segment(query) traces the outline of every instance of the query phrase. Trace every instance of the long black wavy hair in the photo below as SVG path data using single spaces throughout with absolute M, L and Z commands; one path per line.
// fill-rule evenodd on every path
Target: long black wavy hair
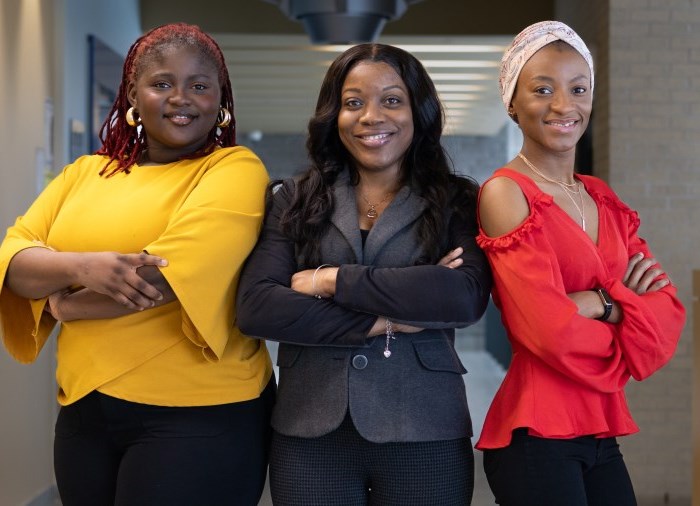
M 360 62 L 382 62 L 392 67 L 402 79 L 409 93 L 414 125 L 413 139 L 403 159 L 401 170 L 401 183 L 422 196 L 428 204 L 420 219 L 418 230 L 419 242 L 423 250 L 422 263 L 436 263 L 446 252 L 442 238 L 447 225 L 445 218 L 446 211 L 451 207 L 476 226 L 476 198 L 478 186 L 472 179 L 456 176 L 452 170 L 440 141 L 443 129 L 444 113 L 435 86 L 421 63 L 411 54 L 399 48 L 382 44 L 360 44 L 350 48 L 336 58 L 328 69 L 321 86 L 314 115 L 309 122 L 306 146 L 311 164 L 296 182 L 296 187 L 290 206 L 282 212 L 280 224 L 283 233 L 296 243 L 305 264 L 309 267 L 320 264 L 320 240 L 329 223 L 334 206 L 332 187 L 341 171 L 349 169 L 351 183 L 355 185 L 359 182 L 359 175 L 351 157 L 340 139 L 337 126 L 341 103 L 342 87 L 349 72 Z

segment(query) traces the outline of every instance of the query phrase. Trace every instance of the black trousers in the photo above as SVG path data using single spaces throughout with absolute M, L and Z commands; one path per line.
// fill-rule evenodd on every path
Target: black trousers
M 269 420 L 277 386 L 273 378 L 259 399 L 223 405 L 195 407 L 164 407 L 132 403 L 94 392 L 73 404 L 61 408 L 55 428 L 54 464 L 59 492 L 64 506 L 84 506 L 227 505 L 256 506 L 265 483 L 270 433 Z
M 615 438 L 580 437 L 571 439 L 551 439 L 529 436 L 526 429 L 516 429 L 510 446 L 500 449 L 484 451 L 484 468 L 489 484 L 498 504 L 505 506 L 635 506 L 636 500 L 630 478 Z
M 465 506 L 471 503 L 474 475 L 474 457 L 470 438 L 444 441 L 396 443 L 371 443 L 360 436 L 350 418 L 346 417 L 340 428 L 320 438 L 297 438 L 274 433 L 270 461 L 270 487 L 274 506 L 362 506 L 366 505 L 387 506 Z

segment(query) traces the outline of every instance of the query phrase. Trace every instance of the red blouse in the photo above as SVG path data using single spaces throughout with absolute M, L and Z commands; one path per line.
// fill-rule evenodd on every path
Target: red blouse
M 586 435 L 605 437 L 626 435 L 639 431 L 629 412 L 623 388 L 631 376 L 640 381 L 664 366 L 673 355 L 685 321 L 685 310 L 676 296 L 676 288 L 670 284 L 658 291 L 637 295 L 621 282 L 631 256 L 641 251 L 650 256 L 646 242 L 637 235 L 639 216 L 624 204 L 604 182 L 591 176 L 578 176 L 597 205 L 599 217 L 599 235 L 597 244 L 546 194 L 529 177 L 503 167 L 491 177 L 509 177 L 520 186 L 529 204 L 530 214 L 520 226 L 502 237 L 490 238 L 481 229 L 477 241 L 487 254 L 494 276 L 493 299 L 501 314 L 513 352 L 511 364 L 487 414 L 477 449 L 485 449 L 509 446 L 513 428 L 527 427 L 531 435 L 552 438 L 571 438 Z M 591 289 L 602 286 L 622 308 L 623 318 L 617 325 L 579 316 L 576 305 L 566 294 Z

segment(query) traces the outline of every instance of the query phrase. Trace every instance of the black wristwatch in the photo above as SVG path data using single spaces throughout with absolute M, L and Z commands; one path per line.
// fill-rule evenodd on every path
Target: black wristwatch
M 602 321 L 607 321 L 612 313 L 613 305 L 612 301 L 607 291 L 603 288 L 599 288 L 592 291 L 597 293 L 603 303 L 604 309 L 603 315 L 596 319 Z

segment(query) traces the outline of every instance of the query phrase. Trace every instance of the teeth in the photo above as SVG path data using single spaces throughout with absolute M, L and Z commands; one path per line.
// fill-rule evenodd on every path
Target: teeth
M 388 134 L 376 134 L 378 135 L 363 136 L 363 139 L 368 140 L 378 140 L 386 138 L 390 135 Z
M 549 123 L 556 126 L 561 126 L 566 127 L 573 126 L 575 123 L 575 121 L 564 122 L 560 122 L 552 121 Z

